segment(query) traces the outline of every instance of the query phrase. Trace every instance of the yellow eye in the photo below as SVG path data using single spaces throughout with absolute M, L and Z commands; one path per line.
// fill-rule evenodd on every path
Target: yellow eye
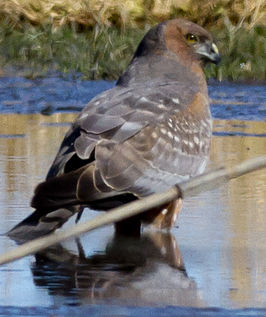
M 186 39 L 188 43 L 192 44 L 198 42 L 199 39 L 197 38 L 199 37 L 193 34 L 190 34 L 190 33 L 186 35 Z

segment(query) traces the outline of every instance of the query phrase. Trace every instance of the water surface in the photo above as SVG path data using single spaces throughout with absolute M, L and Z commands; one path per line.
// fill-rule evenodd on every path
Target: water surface
M 187 199 L 176 225 L 170 233 L 145 230 L 140 239 L 115 239 L 111 226 L 99 229 L 84 236 L 80 239 L 52 247 L 40 253 L 0 267 L 0 313 L 24 313 L 19 307 L 34 307 L 42 315 L 49 314 L 52 308 L 60 311 L 61 307 L 76 305 L 93 310 L 93 314 L 105 313 L 112 306 L 114 316 L 117 311 L 127 313 L 126 307 L 141 306 L 140 311 L 131 309 L 132 316 L 144 314 L 147 308 L 159 314 L 159 307 L 169 307 L 162 311 L 171 315 L 173 307 L 187 307 L 192 309 L 183 311 L 185 316 L 191 315 L 194 308 L 219 307 L 215 314 L 228 315 L 223 309 L 266 308 L 266 170 L 264 169 L 231 181 L 223 186 Z M 4 233 L 32 211 L 29 204 L 34 188 L 44 177 L 71 122 L 75 119 L 77 112 L 92 95 L 114 84 L 104 82 L 90 83 L 67 80 L 61 85 L 54 87 L 54 100 L 50 90 L 57 83 L 55 79 L 48 78 L 37 81 L 14 79 L 0 80 L 0 192 L 1 219 L 0 234 Z M 209 87 L 213 103 L 212 110 L 215 119 L 209 170 L 222 165 L 231 166 L 242 160 L 266 154 L 265 89 L 261 86 L 216 84 Z M 16 245 L 3 234 L 0 238 L 0 253 L 8 251 Z M 98 214 L 86 209 L 82 222 Z M 200 311 L 203 316 L 212 315 L 213 311 Z M 263 316 L 264 311 L 256 310 L 256 314 Z M 37 112 L 52 113 L 49 117 Z M 64 314 L 72 311 L 66 309 Z

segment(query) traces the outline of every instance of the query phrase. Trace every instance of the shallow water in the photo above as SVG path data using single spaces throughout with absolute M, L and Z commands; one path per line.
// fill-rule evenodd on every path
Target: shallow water
M 222 309 L 238 309 L 246 307 L 261 308 L 266 306 L 266 169 L 242 177 L 220 187 L 186 200 L 181 214 L 170 234 L 145 230 L 140 240 L 118 240 L 113 237 L 113 228 L 109 226 L 83 236 L 80 240 L 68 242 L 40 253 L 0 267 L 0 313 L 29 315 L 27 309 L 19 311 L 19 307 L 35 307 L 36 315 L 49 315 L 52 308 L 77 305 L 96 315 L 121 312 L 128 313 L 126 307 L 141 306 L 142 310 L 130 310 L 133 317 L 145 313 L 145 309 L 159 313 L 159 307 L 172 306 L 163 311 L 171 315 L 173 307 L 220 307 L 214 313 L 226 316 L 227 312 Z M 1 212 L 0 233 L 4 233 L 32 211 L 29 204 L 35 185 L 43 179 L 52 161 L 64 134 L 77 114 L 72 111 L 82 107 L 94 94 L 113 85 L 105 82 L 86 82 L 46 78 L 38 81 L 29 81 L 18 78 L 0 78 L 0 200 Z M 209 87 L 213 103 L 212 110 L 215 120 L 209 169 L 223 165 L 230 166 L 242 160 L 266 154 L 266 123 L 265 88 L 261 86 L 214 84 Z M 3 235 L 0 238 L 0 253 L 14 248 L 15 243 Z M 87 210 L 81 220 L 85 221 L 97 214 Z M 204 316 L 213 316 L 214 311 L 199 311 Z M 263 316 L 266 311 L 254 310 L 248 312 Z M 184 310 L 183 315 L 190 316 L 193 310 Z M 36 112 L 53 113 L 49 117 Z M 14 99 L 8 99 L 12 91 Z M 51 97 L 51 88 L 55 91 Z

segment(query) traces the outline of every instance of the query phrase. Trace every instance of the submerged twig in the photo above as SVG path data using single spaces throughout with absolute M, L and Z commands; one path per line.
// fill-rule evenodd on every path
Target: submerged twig
M 259 169 L 266 168 L 266 156 L 262 156 L 254 159 L 247 160 L 235 166 L 228 168 L 223 168 L 203 174 L 177 185 L 162 193 L 157 193 L 114 209 L 113 209 L 106 213 L 100 215 L 84 223 L 76 225 L 74 227 L 33 240 L 17 247 L 12 250 L 0 255 L 0 265 L 10 262 L 40 251 L 50 246 L 71 238 L 76 237 L 100 227 L 134 216 L 153 208 L 170 202 L 180 196 L 185 197 L 209 190 L 229 180 Z

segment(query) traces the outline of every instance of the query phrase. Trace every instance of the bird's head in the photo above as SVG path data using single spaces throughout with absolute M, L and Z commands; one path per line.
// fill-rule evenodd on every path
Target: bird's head
M 218 64 L 220 60 L 220 57 L 218 49 L 210 33 L 199 25 L 184 19 L 173 19 L 160 24 L 151 29 L 146 35 L 140 44 L 136 52 L 135 56 L 142 56 L 152 54 L 165 54 L 167 51 L 176 55 L 186 62 L 190 59 L 197 59 L 203 62 L 203 63 L 210 62 Z
M 205 63 L 210 62 L 218 64 L 220 60 L 220 57 L 218 49 L 212 38 L 211 34 L 206 30 L 200 26 L 192 22 L 182 19 L 176 19 L 167 22 L 166 24 L 164 37 L 166 47 L 171 50 L 175 53 L 180 54 L 180 49 L 182 49 L 188 54 L 190 53 Z
M 149 30 L 140 43 L 129 66 L 119 79 L 117 85 L 127 85 L 133 82 L 145 82 L 156 79 L 163 80 L 187 81 L 191 83 L 191 81 L 197 81 L 200 76 L 202 82 L 206 81 L 201 66 L 209 62 L 217 64 L 220 60 L 220 56 L 217 48 L 210 33 L 199 25 L 184 19 L 174 19 L 160 23 Z

